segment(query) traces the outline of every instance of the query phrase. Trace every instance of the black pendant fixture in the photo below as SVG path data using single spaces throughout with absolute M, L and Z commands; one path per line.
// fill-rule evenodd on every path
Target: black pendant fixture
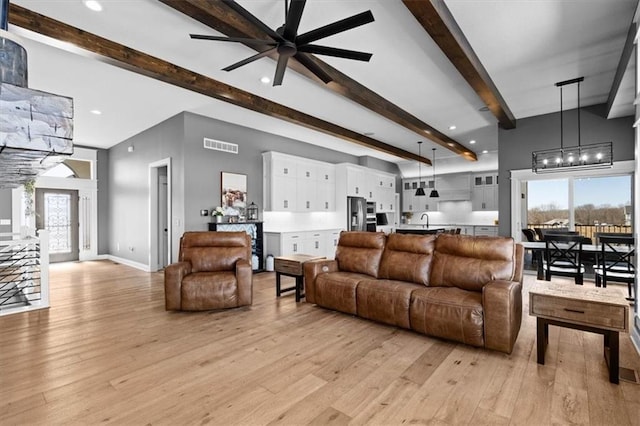
M 421 175 L 421 158 L 422 160 L 421 153 L 421 147 L 422 141 L 418 141 L 419 153 L 419 155 L 420 159 L 418 163 L 419 167 L 419 178 L 417 188 L 415 194 L 415 196 L 424 196 L 426 195 L 424 190 L 422 186 Z
M 572 79 L 555 83 L 555 86 L 560 88 L 560 148 L 540 150 L 532 152 L 532 170 L 536 173 L 548 173 L 588 169 L 611 168 L 613 165 L 613 159 L 612 142 L 602 142 L 585 145 L 581 145 L 580 110 L 580 83 L 584 80 L 584 76 Z M 577 84 L 577 145 L 573 146 L 565 146 L 564 142 L 563 109 L 563 87 L 567 85 Z
M 436 148 L 433 148 L 433 156 L 432 161 L 433 173 L 433 177 L 434 187 L 429 196 L 431 198 L 439 198 L 439 194 L 436 188 L 436 184 L 435 165 L 436 164 L 435 159 L 435 154 Z

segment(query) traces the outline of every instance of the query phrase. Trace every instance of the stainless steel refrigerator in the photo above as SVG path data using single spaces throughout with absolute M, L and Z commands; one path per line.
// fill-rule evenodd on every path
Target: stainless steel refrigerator
M 366 231 L 366 199 L 361 197 L 348 197 L 347 209 L 348 217 L 348 229 L 352 231 Z

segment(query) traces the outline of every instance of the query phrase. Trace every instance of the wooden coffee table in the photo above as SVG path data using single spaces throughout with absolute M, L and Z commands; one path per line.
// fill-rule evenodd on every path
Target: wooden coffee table
M 304 287 L 304 263 L 307 261 L 319 259 L 324 259 L 324 257 L 304 254 L 296 254 L 294 255 L 274 257 L 274 269 L 276 273 L 276 296 L 280 297 L 283 292 L 295 290 L 295 296 L 296 302 L 299 302 L 304 295 L 303 293 Z M 281 287 L 281 275 L 289 276 L 295 278 L 296 282 L 295 286 L 283 289 Z
M 543 365 L 548 341 L 548 326 L 553 325 L 601 334 L 604 336 L 604 353 L 609 369 L 609 380 L 613 383 L 619 383 L 619 332 L 629 332 L 629 304 L 616 289 L 575 287 L 571 285 L 560 285 L 546 282 L 536 284 L 529 290 L 529 299 L 530 315 L 537 317 L 537 362 Z

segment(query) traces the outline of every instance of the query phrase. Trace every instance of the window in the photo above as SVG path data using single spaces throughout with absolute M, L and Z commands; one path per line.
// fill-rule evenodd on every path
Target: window
M 632 232 L 632 175 L 627 175 L 583 177 L 570 177 L 565 179 L 533 180 L 526 182 L 527 227 L 532 228 L 566 227 L 579 232 L 583 236 L 591 238 L 598 232 Z

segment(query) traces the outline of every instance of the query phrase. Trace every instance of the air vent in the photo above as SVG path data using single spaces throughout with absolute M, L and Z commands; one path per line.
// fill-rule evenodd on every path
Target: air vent
M 221 151 L 229 153 L 238 154 L 238 145 L 233 143 L 225 142 L 207 138 L 204 138 L 204 148 L 214 150 Z

